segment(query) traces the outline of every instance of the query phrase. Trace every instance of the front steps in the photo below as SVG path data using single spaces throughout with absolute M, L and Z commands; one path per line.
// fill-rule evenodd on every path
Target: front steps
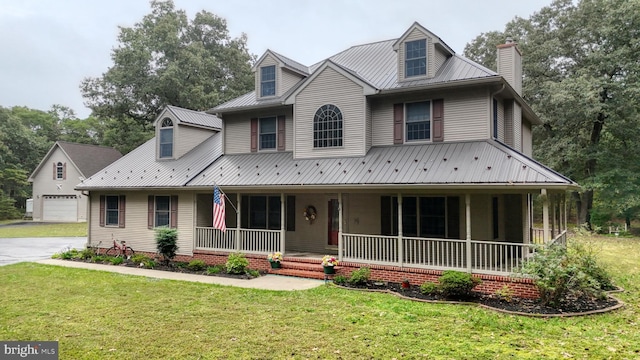
M 328 276 L 324 274 L 324 269 L 319 259 L 290 258 L 286 258 L 280 263 L 282 268 L 276 269 L 269 269 L 268 273 L 280 275 L 314 279 L 326 280 Z

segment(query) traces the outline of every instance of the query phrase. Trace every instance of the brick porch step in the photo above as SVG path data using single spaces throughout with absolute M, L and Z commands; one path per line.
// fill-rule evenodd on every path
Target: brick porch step
M 284 269 L 289 269 L 302 270 L 309 271 L 322 272 L 324 271 L 322 265 L 318 263 L 297 262 L 291 261 L 282 261 L 281 264 L 281 268 Z

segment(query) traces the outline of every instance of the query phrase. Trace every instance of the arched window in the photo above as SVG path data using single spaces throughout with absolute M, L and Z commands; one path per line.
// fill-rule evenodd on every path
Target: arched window
M 168 118 L 163 118 L 161 125 L 160 133 L 159 152 L 159 158 L 169 158 L 173 157 L 173 124 L 172 120 Z
M 64 180 L 64 166 L 62 162 L 58 162 L 56 165 L 56 179 Z
M 333 147 L 340 147 L 343 143 L 343 118 L 340 109 L 334 105 L 328 104 L 322 106 L 315 112 L 313 125 L 314 127 L 314 148 Z

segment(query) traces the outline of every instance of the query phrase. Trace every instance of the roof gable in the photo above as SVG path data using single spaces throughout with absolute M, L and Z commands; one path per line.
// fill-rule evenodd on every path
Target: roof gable
M 268 49 L 256 62 L 252 68 L 253 73 L 257 70 L 262 62 L 267 56 L 271 56 L 273 58 L 278 62 L 280 67 L 286 68 L 294 72 L 304 76 L 308 76 L 310 72 L 308 67 L 298 62 L 276 52 Z
M 222 120 L 216 116 L 202 111 L 196 111 L 169 105 L 167 105 L 160 114 L 159 114 L 154 122 L 154 128 L 160 120 L 166 117 L 167 112 L 171 113 L 173 118 L 177 120 L 179 125 L 182 125 L 198 127 L 209 129 L 222 130 Z
M 442 49 L 449 53 L 449 55 L 454 55 L 455 53 L 442 39 L 421 25 L 417 22 L 414 22 L 405 32 L 404 34 L 393 43 L 393 50 L 396 51 L 399 49 L 399 45 L 415 30 L 417 30 L 423 33 L 427 36 L 433 39 L 434 45 L 438 46 Z
M 50 149 L 28 179 L 32 181 L 57 148 L 68 158 L 70 162 L 84 178 L 92 175 L 113 162 L 122 157 L 121 153 L 113 148 L 101 146 L 85 144 L 81 144 L 62 141 L 57 141 Z

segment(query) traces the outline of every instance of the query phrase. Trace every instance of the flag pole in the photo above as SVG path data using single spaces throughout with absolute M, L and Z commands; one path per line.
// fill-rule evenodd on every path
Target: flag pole
M 228 198 L 225 192 L 220 188 L 214 180 L 214 187 L 217 187 L 220 192 L 224 195 L 225 199 L 229 199 Z M 233 203 L 233 202 L 229 201 L 229 203 L 232 207 L 237 214 L 239 212 Z

